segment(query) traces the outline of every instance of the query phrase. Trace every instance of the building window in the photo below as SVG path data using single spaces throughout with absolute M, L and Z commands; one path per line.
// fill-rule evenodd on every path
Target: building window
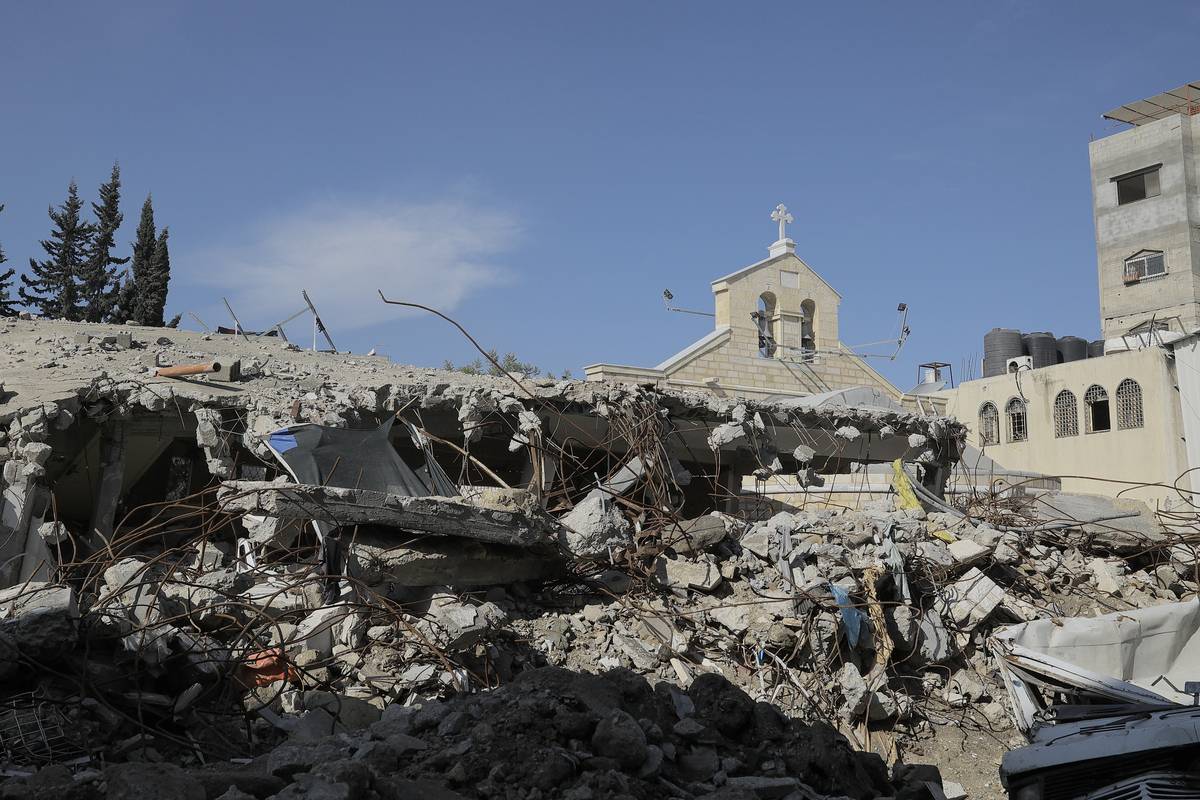
M 1159 171 L 1161 164 L 1116 177 L 1112 179 L 1117 185 L 1118 204 L 1122 205 L 1153 197 L 1160 195 Z
M 1162 252 L 1145 250 L 1138 253 L 1124 261 L 1124 280 L 1126 284 L 1135 283 L 1143 279 L 1159 276 L 1166 273 L 1164 256 Z
M 778 350 L 776 332 L 776 298 L 771 292 L 764 292 L 760 297 L 758 303 L 758 310 L 751 315 L 756 323 L 759 355 L 764 358 L 774 358 Z
M 994 445 L 999 444 L 999 423 L 997 407 L 992 402 L 986 402 L 980 407 L 979 418 L 979 436 L 981 446 Z
M 1117 425 L 1119 429 L 1127 429 L 1140 428 L 1144 426 L 1142 394 L 1139 383 L 1131 379 L 1125 379 L 1118 385 L 1115 395 L 1117 415 Z
M 1070 390 L 1062 390 L 1056 397 L 1054 403 L 1054 414 L 1055 438 L 1061 438 L 1075 436 L 1079 433 L 1076 397 Z
M 1026 405 L 1022 399 L 1012 397 L 1006 406 L 1006 415 L 1008 422 L 1009 442 L 1018 442 L 1027 440 L 1028 436 Z
M 1110 412 L 1107 391 L 1099 385 L 1091 385 L 1084 396 L 1086 433 L 1105 432 L 1111 430 Z

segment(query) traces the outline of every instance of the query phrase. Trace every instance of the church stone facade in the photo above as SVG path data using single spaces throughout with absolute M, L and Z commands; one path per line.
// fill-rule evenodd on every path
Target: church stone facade
M 783 224 L 792 220 L 781 205 L 771 217 L 780 222 L 780 239 L 770 246 L 768 258 L 713 281 L 714 331 L 652 368 L 600 363 L 585 367 L 586 379 L 655 384 L 680 388 L 708 390 L 723 396 L 809 396 L 854 387 L 872 387 L 899 401 L 901 392 L 839 341 L 838 310 L 842 296 L 795 253 L 795 244 L 784 235 Z

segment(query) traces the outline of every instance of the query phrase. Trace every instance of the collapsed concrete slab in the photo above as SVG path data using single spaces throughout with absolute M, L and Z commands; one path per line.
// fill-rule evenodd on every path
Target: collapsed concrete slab
M 507 584 L 522 581 L 549 579 L 562 573 L 565 564 L 560 557 L 524 548 L 455 538 L 398 536 L 397 532 L 371 528 L 359 531 L 345 544 L 353 560 L 351 575 L 369 586 L 393 585 L 407 587 L 417 587 L 447 585 L 458 587 L 468 587 Z
M 553 520 L 518 512 L 484 508 L 452 498 L 399 496 L 358 489 L 248 481 L 223 482 L 220 497 L 220 509 L 232 513 L 246 513 L 288 520 L 316 521 L 339 527 L 371 525 L 526 547 L 553 545 Z

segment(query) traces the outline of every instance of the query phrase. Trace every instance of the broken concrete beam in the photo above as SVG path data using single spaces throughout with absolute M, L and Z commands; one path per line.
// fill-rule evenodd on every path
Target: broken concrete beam
M 222 484 L 219 496 L 221 510 L 288 519 L 312 520 L 335 526 L 374 525 L 495 543 L 528 547 L 553 544 L 552 520 L 524 513 L 482 508 L 459 500 L 441 497 L 411 497 L 366 490 L 308 485 L 245 481 L 229 481 Z
M 538 508 L 538 503 L 532 492 L 522 489 L 488 486 L 459 485 L 459 490 L 464 501 L 482 508 L 505 511 L 515 511 L 527 513 L 534 511 Z
M 532 552 L 528 549 L 468 540 L 421 537 L 414 537 L 398 542 L 396 537 L 374 531 L 359 531 L 347 545 L 353 563 L 352 574 L 367 585 L 393 584 L 406 587 L 435 586 L 476 587 L 550 578 L 562 571 L 562 561 L 556 557 Z

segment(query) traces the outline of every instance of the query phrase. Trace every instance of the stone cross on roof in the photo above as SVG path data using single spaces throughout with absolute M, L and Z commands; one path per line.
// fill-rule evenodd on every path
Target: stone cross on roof
M 788 212 L 787 207 L 783 204 L 779 204 L 771 214 L 770 218 L 774 221 L 777 221 L 779 226 L 779 241 L 784 241 L 786 238 L 786 225 L 794 221 L 793 215 Z

